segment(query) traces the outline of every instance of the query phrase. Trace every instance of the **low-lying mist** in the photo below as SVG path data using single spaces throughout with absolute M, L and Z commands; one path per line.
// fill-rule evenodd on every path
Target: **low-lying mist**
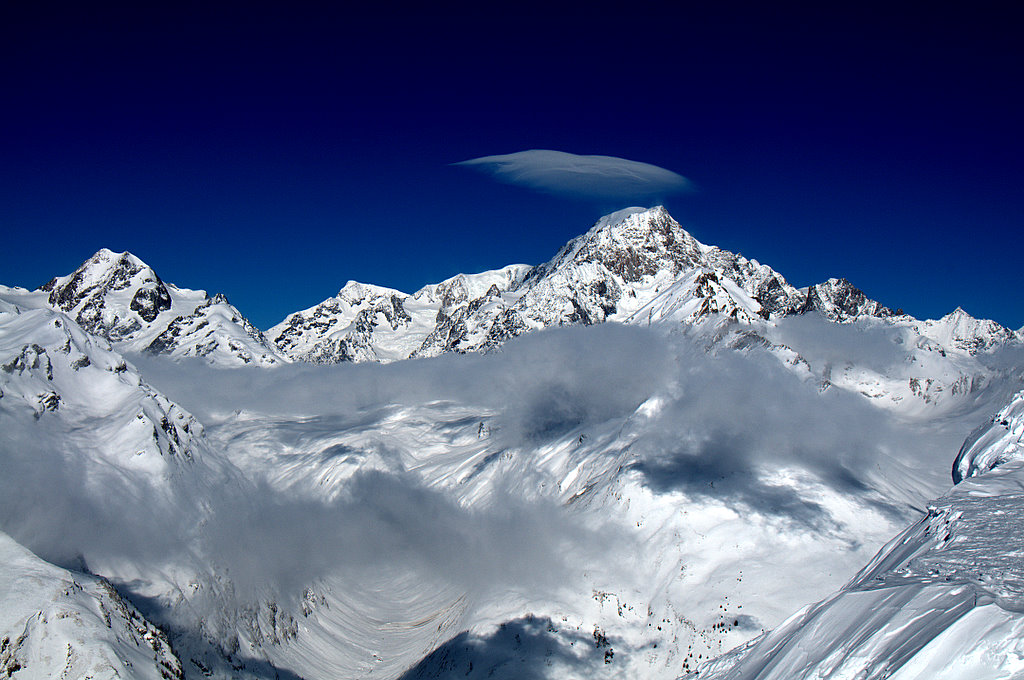
M 212 429 L 241 412 L 294 419 L 333 416 L 351 420 L 389 405 L 417 407 L 443 401 L 487 417 L 502 447 L 528 453 L 569 433 L 612 423 L 631 424 L 635 431 L 627 474 L 636 474 L 653 493 L 680 493 L 795 523 L 812 532 L 833 529 L 827 511 L 797 488 L 770 481 L 772 471 L 792 467 L 840 493 L 861 497 L 898 513 L 946 490 L 950 462 L 975 420 L 933 429 L 924 422 L 907 423 L 856 395 L 800 377 L 762 351 L 710 353 L 683 335 L 606 323 L 599 327 L 558 329 L 528 334 L 487 355 L 448 356 L 383 365 L 286 365 L 268 369 L 215 369 L 197 361 L 174 362 L 158 357 L 130 356 L 146 380 Z M 0 442 L 0 528 L 43 557 L 68 566 L 112 570 L 127 562 L 135 572 L 201 565 L 230 578 L 238 605 L 263 597 L 297 598 L 308 585 L 328 577 L 363 578 L 396 565 L 463 592 L 545 591 L 574 586 L 588 564 L 601 559 L 608 544 L 630 539 L 566 507 L 555 496 L 529 499 L 497 489 L 486 507 L 463 504 L 404 470 L 362 471 L 346 480 L 342 493 L 329 499 L 301 498 L 266 484 L 216 450 L 213 437 L 201 443 L 197 458 L 164 478 L 91 462 L 88 437 L 72 439 L 1 411 L 4 435 Z M 915 471 L 915 494 L 900 495 L 881 482 L 889 473 Z

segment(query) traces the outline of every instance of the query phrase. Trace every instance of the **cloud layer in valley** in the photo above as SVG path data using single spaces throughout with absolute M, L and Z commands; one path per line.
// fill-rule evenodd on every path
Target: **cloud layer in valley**
M 508 154 L 487 156 L 459 162 L 453 165 L 468 167 L 488 174 L 500 181 L 547 193 L 585 199 L 621 199 L 661 197 L 691 190 L 693 185 L 684 177 L 674 172 L 651 164 L 603 155 L 580 155 L 552 150 L 535 149 Z
M 491 427 L 487 452 L 513 452 L 528 464 L 561 441 L 594 441 L 607 432 L 607 448 L 594 448 L 655 494 L 680 494 L 696 503 L 715 503 L 811 531 L 834 532 L 837 521 L 803 485 L 779 483 L 778 470 L 788 470 L 841 494 L 900 513 L 945 489 L 949 465 L 966 433 L 929 431 L 901 421 L 857 396 L 834 388 L 822 394 L 817 383 L 795 375 L 768 354 L 708 353 L 703 345 L 685 336 L 641 328 L 610 324 L 535 332 L 510 342 L 494 353 L 377 364 L 327 366 L 287 365 L 269 369 L 214 369 L 196 360 L 177 363 L 158 357 L 130 357 L 148 381 L 207 425 L 207 436 L 195 460 L 167 479 L 150 478 L 127 467 L 91 465 L 89 443 L 0 408 L 0 498 L 0 528 L 45 558 L 73 567 L 79 555 L 91 569 L 124 561 L 155 570 L 191 557 L 230 574 L 239 604 L 251 601 L 270 583 L 279 598 L 299 597 L 306 585 L 331 576 L 358 579 L 401 564 L 425 581 L 445 583 L 456 592 L 498 592 L 507 587 L 539 592 L 569 584 L 621 535 L 551 498 L 525 494 L 522 488 L 494 488 L 487 503 L 465 503 L 402 462 L 403 445 L 416 456 L 422 447 L 415 419 L 444 446 L 447 425 L 453 438 L 468 432 L 475 443 L 478 423 Z M 259 470 L 278 471 L 294 451 L 321 458 L 351 458 L 356 472 L 333 483 L 337 492 L 316 494 L 263 479 Z M 921 497 L 895 496 L 877 481 L 910 469 L 925 480 Z M 853 342 L 862 332 L 835 327 L 842 340 Z M 795 325 L 791 332 L 804 337 L 816 329 Z M 437 422 L 434 413 L 454 413 L 451 421 Z M 898 347 L 888 337 L 878 336 L 880 345 Z M 258 440 L 233 439 L 253 431 Z

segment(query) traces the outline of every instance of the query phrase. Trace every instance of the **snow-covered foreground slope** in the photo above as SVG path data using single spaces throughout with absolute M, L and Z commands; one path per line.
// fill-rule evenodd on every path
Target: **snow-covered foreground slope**
M 872 562 L 839 593 L 803 610 L 748 647 L 734 651 L 703 666 L 695 677 L 754 680 L 846 677 L 915 679 L 1024 678 L 1024 571 L 1019 560 L 1024 547 L 1024 467 L 1017 461 L 964 483 L 929 506 L 928 515 L 888 543 Z
M 176 657 L 164 633 L 150 623 L 106 582 L 93 576 L 64 570 L 43 561 L 0 532 L 0 635 L 0 674 L 20 680 L 142 678 L 165 680 L 183 678 L 180 660 Z

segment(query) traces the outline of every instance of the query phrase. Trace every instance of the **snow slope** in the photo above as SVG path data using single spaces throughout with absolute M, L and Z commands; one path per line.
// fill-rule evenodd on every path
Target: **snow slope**
M 181 663 L 172 650 L 165 634 L 146 620 L 136 609 L 122 599 L 110 584 L 94 576 L 65 570 L 43 561 L 0 532 L 0 644 L 0 673 L 21 680 L 63 678 L 70 680 L 90 678 L 150 678 L 157 680 L 183 678 Z
M 339 554 L 312 587 L 310 611 L 276 602 L 298 625 L 296 636 L 257 648 L 277 668 L 321 678 L 328 667 L 347 677 L 610 677 L 671 678 L 781 622 L 789 611 L 838 587 L 893 534 L 948 485 L 948 461 L 965 434 L 1003 392 L 991 386 L 974 395 L 980 402 L 963 413 L 910 422 L 845 391 L 820 391 L 820 385 L 783 367 L 770 352 L 721 350 L 713 357 L 689 336 L 608 324 L 527 334 L 487 356 L 452 356 L 386 365 L 290 366 L 271 372 L 205 375 L 202 368 L 151 362 L 142 369 L 205 422 L 209 443 L 271 494 L 309 503 L 308 518 L 337 503 L 347 526 L 373 526 L 381 538 L 333 528 L 324 535 L 382 557 L 365 563 L 365 552 Z
M 967 478 L 982 474 L 1008 462 L 1024 458 L 1024 391 L 1017 393 L 1006 406 L 997 413 L 986 423 L 973 432 L 964 443 L 953 465 L 953 481 L 958 483 Z
M 954 489 L 929 505 L 926 516 L 891 540 L 859 574 L 837 594 L 802 610 L 756 641 L 702 665 L 692 677 L 753 680 L 815 678 L 896 678 L 901 679 L 1024 678 L 1024 572 L 1020 559 L 1024 549 L 1024 463 L 1015 458 L 1005 460 L 997 467 L 975 466 Z M 973 437 L 965 445 L 958 460 L 994 461 L 1006 448 L 1000 438 Z M 1001 414 L 1013 413 L 1020 400 L 1018 396 Z

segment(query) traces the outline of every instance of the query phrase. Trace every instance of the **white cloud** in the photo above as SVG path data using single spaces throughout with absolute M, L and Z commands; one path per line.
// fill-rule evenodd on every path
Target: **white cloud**
M 616 157 L 597 155 L 578 155 L 559 151 L 535 149 L 508 154 L 487 156 L 459 162 L 453 165 L 470 167 L 491 175 L 500 181 L 548 193 L 583 198 L 604 198 L 625 199 L 633 197 L 651 197 L 677 193 L 693 189 L 690 181 L 675 172 L 650 164 Z

